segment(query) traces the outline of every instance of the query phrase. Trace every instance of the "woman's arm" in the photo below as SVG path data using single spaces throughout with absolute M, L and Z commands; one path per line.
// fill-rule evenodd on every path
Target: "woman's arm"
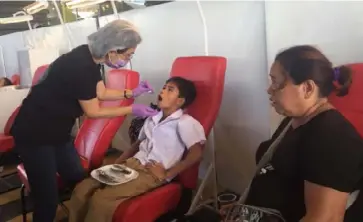
M 105 86 L 103 81 L 99 81 L 97 85 L 97 98 L 100 100 L 120 100 L 125 98 L 125 93 L 127 98 L 131 98 L 133 95 L 133 94 L 132 90 L 128 90 L 128 89 L 123 90 L 107 89 Z
M 338 191 L 331 188 L 326 187 L 306 181 L 305 180 L 304 190 L 305 194 L 305 198 L 306 214 L 300 222 L 343 222 L 347 202 L 349 194 L 344 192 Z
M 302 220 L 304 222 L 343 222 L 347 203 L 350 193 L 354 192 L 359 186 L 363 173 L 362 162 L 363 164 L 363 142 L 360 136 L 350 124 L 338 113 L 331 113 L 326 118 L 322 118 L 310 123 L 315 125 L 309 125 L 305 135 L 298 153 L 298 168 L 299 176 L 304 179 L 304 193 L 306 213 Z
M 92 118 L 105 118 L 121 116 L 131 114 L 132 112 L 132 108 L 131 106 L 119 107 L 100 107 L 99 103 L 100 103 L 99 99 L 95 98 L 94 99 L 86 100 L 79 100 L 79 102 L 86 116 Z

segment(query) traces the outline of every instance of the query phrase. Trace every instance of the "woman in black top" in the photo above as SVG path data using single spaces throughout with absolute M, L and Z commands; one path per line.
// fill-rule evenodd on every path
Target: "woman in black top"
M 278 210 L 288 222 L 335 222 L 350 221 L 358 222 L 363 221 L 361 216 L 362 206 L 358 207 L 359 211 L 350 212 L 359 201 L 355 201 L 346 213 L 353 219 L 344 219 L 348 198 L 351 193 L 362 188 L 363 176 L 363 144 L 362 139 L 355 129 L 328 101 L 327 96 L 336 90 L 339 96 L 344 96 L 347 92 L 352 81 L 350 70 L 343 66 L 334 69 L 331 63 L 323 54 L 313 47 L 309 46 L 295 46 L 282 52 L 277 55 L 270 71 L 271 83 L 268 92 L 272 105 L 278 113 L 286 116 L 270 140 L 262 143 L 258 149 L 256 156 L 257 164 L 270 145 L 278 136 L 291 119 L 292 125 L 277 147 L 272 158 L 260 171 L 253 180 L 246 204 Z
M 136 97 L 144 93 L 153 92 L 147 83 L 143 82 L 135 89 L 122 91 L 107 89 L 101 79 L 100 64 L 105 64 L 113 68 L 120 68 L 126 65 L 131 58 L 137 46 L 141 41 L 141 37 L 132 24 L 122 20 L 116 20 L 103 27 L 88 37 L 88 45 L 82 45 L 61 56 L 52 63 L 38 84 L 33 86 L 29 94 L 24 100 L 12 127 L 11 132 L 14 137 L 17 151 L 22 159 L 29 181 L 34 202 L 33 222 L 50 222 L 54 220 L 58 201 L 58 194 L 56 172 L 61 175 L 63 181 L 71 185 L 83 179 L 85 173 L 70 136 L 72 128 L 77 118 L 84 114 L 89 117 L 94 118 L 116 117 L 133 113 L 134 115 L 143 117 L 153 115 L 158 112 L 145 105 L 137 104 L 127 107 L 99 107 L 100 100 L 118 100 L 126 98 Z

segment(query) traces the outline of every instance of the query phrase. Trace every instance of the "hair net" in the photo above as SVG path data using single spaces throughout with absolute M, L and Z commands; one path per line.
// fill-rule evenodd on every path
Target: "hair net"
M 141 37 L 136 28 L 133 24 L 125 20 L 118 19 L 109 23 L 94 33 L 88 36 L 88 42 L 92 55 L 97 59 L 103 58 L 110 50 L 118 49 L 122 49 L 136 47 L 141 41 Z

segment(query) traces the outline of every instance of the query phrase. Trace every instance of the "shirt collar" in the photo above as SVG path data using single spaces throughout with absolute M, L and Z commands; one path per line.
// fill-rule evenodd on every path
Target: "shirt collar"
M 181 109 L 179 109 L 177 110 L 166 118 L 165 120 L 179 119 L 183 114 L 183 110 Z M 153 122 L 156 124 L 158 124 L 161 119 L 163 115 L 163 112 L 162 111 L 158 111 L 160 112 L 156 115 L 152 117 Z

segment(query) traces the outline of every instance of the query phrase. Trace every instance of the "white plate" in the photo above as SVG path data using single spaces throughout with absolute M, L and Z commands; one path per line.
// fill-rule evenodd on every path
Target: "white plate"
M 119 185 L 125 183 L 126 183 L 137 178 L 139 174 L 138 172 L 124 165 L 116 164 L 110 164 L 112 165 L 107 165 L 94 170 L 91 172 L 91 176 L 95 179 L 102 183 L 112 186 Z M 98 170 L 101 170 L 105 172 L 106 174 L 111 176 L 115 178 L 115 182 L 109 182 L 105 180 L 101 177 L 99 177 L 98 172 Z M 131 172 L 130 174 L 126 174 L 117 172 L 112 170 L 113 166 L 116 166 L 114 165 L 118 165 L 122 167 Z

